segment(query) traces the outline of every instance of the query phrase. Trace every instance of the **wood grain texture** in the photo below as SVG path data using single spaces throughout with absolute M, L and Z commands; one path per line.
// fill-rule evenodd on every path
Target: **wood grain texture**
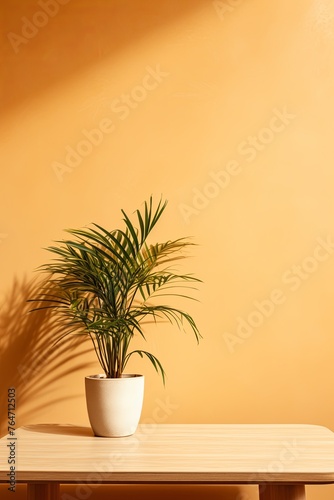
M 194 483 L 285 484 L 330 483 L 334 482 L 334 434 L 324 427 L 308 425 L 241 425 L 205 424 L 140 425 L 135 435 L 122 438 L 104 438 L 94 437 L 90 428 L 61 425 L 37 425 L 24 427 L 17 430 L 17 460 L 16 481 L 21 482 L 35 482 L 52 481 L 61 483 L 72 482 L 99 483 Z M 8 482 L 7 447 L 8 439 L 4 437 L 0 442 L 0 482 Z
M 306 500 L 305 489 L 304 485 L 264 485 L 259 487 L 259 499 L 262 500 Z
M 60 489 L 59 484 L 55 483 L 50 484 L 41 483 L 43 484 L 34 484 L 30 483 L 27 487 L 27 500 L 59 500 Z

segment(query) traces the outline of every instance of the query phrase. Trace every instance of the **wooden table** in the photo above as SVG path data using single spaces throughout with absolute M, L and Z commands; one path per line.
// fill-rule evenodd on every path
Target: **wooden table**
M 15 431 L 15 439 L 7 435 L 0 440 L 0 482 L 23 483 L 27 483 L 27 499 L 32 500 L 55 500 L 59 498 L 59 485 L 67 483 L 90 484 L 140 483 L 217 484 L 258 484 L 260 500 L 305 500 L 305 484 L 319 484 L 334 483 L 334 434 L 324 427 L 309 425 L 236 425 L 214 424 L 165 424 L 141 425 L 133 436 L 122 438 L 102 438 L 93 436 L 90 428 L 62 425 L 47 425 L 24 426 Z M 11 456 L 16 461 L 10 474 L 9 461 Z

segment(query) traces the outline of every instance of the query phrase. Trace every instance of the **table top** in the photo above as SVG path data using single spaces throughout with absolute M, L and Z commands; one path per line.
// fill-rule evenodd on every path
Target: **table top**
M 325 427 L 313 425 L 282 424 L 278 425 L 268 424 L 164 424 L 140 425 L 134 435 L 121 438 L 94 437 L 90 428 L 67 425 L 44 424 L 21 427 L 15 431 L 15 440 L 7 435 L 0 440 L 0 482 L 8 482 L 10 443 L 15 451 L 15 473 L 17 482 L 55 481 L 61 483 L 80 482 L 95 483 L 166 483 L 170 482 L 187 483 L 218 483 L 222 484 L 269 483 L 277 484 L 288 483 L 334 483 L 334 433 Z

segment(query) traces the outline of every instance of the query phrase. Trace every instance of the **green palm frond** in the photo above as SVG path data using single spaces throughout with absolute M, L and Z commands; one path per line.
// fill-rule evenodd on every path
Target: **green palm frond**
M 57 341 L 73 333 L 87 335 L 91 340 L 99 362 L 107 377 L 120 377 L 131 355 L 135 353 L 148 358 L 164 380 L 165 374 L 161 364 L 154 355 L 142 350 L 128 352 L 129 346 L 136 333 L 145 339 L 143 325 L 150 317 L 154 322 L 168 321 L 181 329 L 189 327 L 198 342 L 201 336 L 194 320 L 189 314 L 178 308 L 155 303 L 163 297 L 169 296 L 192 299 L 190 292 L 200 280 L 189 274 L 180 274 L 170 265 L 187 256 L 182 251 L 193 244 L 186 237 L 150 245 L 148 239 L 166 207 L 167 201 L 160 200 L 155 208 L 152 197 L 144 205 L 143 209 L 135 211 L 136 226 L 122 209 L 123 221 L 126 228 L 109 231 L 96 223 L 87 228 L 65 230 L 70 237 L 47 248 L 54 256 L 51 262 L 41 266 L 39 270 L 47 275 L 45 286 L 41 288 L 40 295 L 30 301 L 39 303 L 37 309 L 51 309 L 59 318 L 64 329 Z
M 144 356 L 148 357 L 156 371 L 161 374 L 164 384 L 165 382 L 165 377 L 166 375 L 164 370 L 163 367 L 160 362 L 155 356 L 148 352 L 143 350 L 134 350 L 126 355 L 125 360 L 125 366 L 132 354 L 137 354 L 141 356 L 143 358 Z

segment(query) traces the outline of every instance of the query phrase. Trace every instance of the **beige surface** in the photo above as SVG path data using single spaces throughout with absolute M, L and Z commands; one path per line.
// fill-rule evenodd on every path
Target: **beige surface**
M 28 426 L 17 430 L 17 461 L 16 480 L 24 482 L 35 481 L 76 482 L 167 482 L 270 483 L 319 483 L 334 482 L 334 434 L 324 427 L 305 425 L 239 425 L 168 424 L 151 426 L 141 425 L 135 435 L 125 438 L 111 439 L 94 437 L 89 428 L 59 425 L 42 425 Z M 6 480 L 8 440 L 5 436 L 0 442 L 0 481 Z

